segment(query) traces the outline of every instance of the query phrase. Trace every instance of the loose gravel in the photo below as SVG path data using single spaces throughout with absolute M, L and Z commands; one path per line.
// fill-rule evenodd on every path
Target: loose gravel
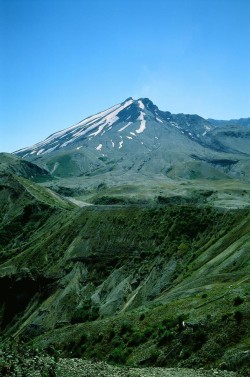
M 152 367 L 144 368 L 120 367 L 116 367 L 103 362 L 92 362 L 81 359 L 60 359 L 57 364 L 56 373 L 56 377 L 236 377 L 234 372 L 223 371 L 215 369 L 211 370 L 206 370 L 198 369 L 198 370 L 183 368 L 156 368 Z

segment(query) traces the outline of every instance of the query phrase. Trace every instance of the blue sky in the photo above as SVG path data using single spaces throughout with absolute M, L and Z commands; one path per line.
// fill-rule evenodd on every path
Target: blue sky
M 167 110 L 173 113 L 196 113 L 204 117 L 213 117 L 219 119 L 250 117 L 250 0 L 81 0 L 0 0 L 0 151 L 12 151 L 41 141 L 52 133 L 74 124 L 86 117 L 122 101 L 128 97 L 148 97 L 162 110 Z

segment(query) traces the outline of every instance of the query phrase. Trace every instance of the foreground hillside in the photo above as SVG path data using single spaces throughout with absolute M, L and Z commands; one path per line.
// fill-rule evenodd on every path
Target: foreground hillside
M 92 358 L 125 365 L 201 368 L 213 367 L 231 370 L 247 370 L 249 357 L 249 272 L 250 218 L 249 209 L 228 210 L 209 207 L 202 201 L 193 202 L 162 199 L 150 204 L 96 205 L 79 208 L 57 194 L 9 171 L 1 173 L 0 203 L 1 207 L 0 242 L 0 318 L 1 332 L 6 342 L 11 337 L 14 343 L 24 342 L 34 349 L 42 349 L 55 356 Z

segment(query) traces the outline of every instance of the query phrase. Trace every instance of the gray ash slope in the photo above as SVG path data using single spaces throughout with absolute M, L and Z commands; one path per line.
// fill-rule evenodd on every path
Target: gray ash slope
M 189 178 L 193 176 L 215 179 L 229 177 L 235 177 L 246 180 L 250 178 L 249 169 L 249 158 L 250 132 L 248 128 L 233 125 L 229 128 L 218 127 L 198 115 L 172 114 L 167 111 L 162 111 L 147 98 L 135 100 L 128 98 L 123 102 L 95 115 L 88 117 L 77 124 L 64 130 L 52 134 L 47 139 L 32 146 L 15 152 L 18 156 L 34 162 L 50 171 L 54 175 L 60 177 L 99 175 L 112 171 L 140 173 L 152 176 L 158 174 L 175 178 Z

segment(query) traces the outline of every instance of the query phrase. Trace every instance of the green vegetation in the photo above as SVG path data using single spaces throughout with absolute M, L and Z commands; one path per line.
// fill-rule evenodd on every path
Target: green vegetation
M 241 372 L 247 376 L 249 365 L 249 274 L 250 218 L 249 209 L 228 210 L 215 208 L 205 205 L 199 206 L 192 202 L 162 203 L 110 205 L 109 200 L 101 205 L 78 208 L 54 193 L 22 177 L 10 174 L 0 176 L 0 323 L 4 346 L 1 352 L 0 369 L 4 376 L 10 365 L 18 376 L 18 368 L 26 368 L 18 354 L 24 343 L 29 346 L 28 354 L 40 349 L 39 363 L 53 365 L 58 354 L 64 357 L 80 357 L 102 360 L 118 364 L 153 366 L 209 368 L 213 367 Z M 106 197 L 106 186 L 102 185 L 99 189 L 102 198 Z M 30 356 L 28 369 L 37 366 Z M 46 365 L 44 377 L 50 372 Z
M 56 365 L 58 360 L 57 355 L 51 355 L 50 352 L 45 352 L 42 350 L 36 350 L 27 346 L 24 344 L 16 344 L 12 342 L 4 342 L 4 345 L 1 341 L 0 346 L 0 375 L 3 377 L 12 377 L 16 376 L 25 377 L 31 377 L 35 376 L 44 377 L 51 377 L 56 376 Z

